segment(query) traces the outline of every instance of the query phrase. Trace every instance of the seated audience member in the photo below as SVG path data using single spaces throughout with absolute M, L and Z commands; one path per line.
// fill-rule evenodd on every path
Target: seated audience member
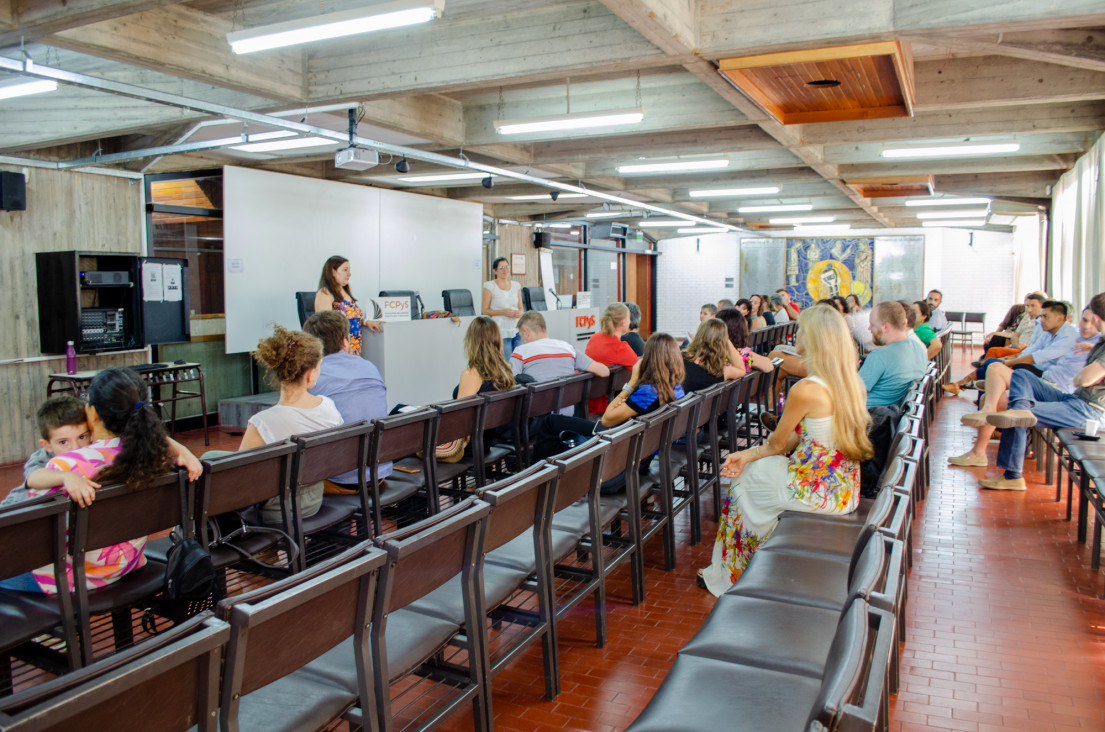
M 1004 398 L 1010 385 L 1013 372 L 1021 364 L 1011 367 L 1001 361 L 995 361 L 986 368 L 984 393 L 980 411 L 963 415 L 961 420 L 964 425 L 977 428 L 978 432 L 972 449 L 962 455 L 948 457 L 951 465 L 983 467 L 987 465 L 986 448 L 996 429 L 986 421 L 989 414 L 1002 410 L 1005 406 Z M 1086 365 L 1089 350 L 1103 339 L 1094 326 L 1091 310 L 1085 309 L 1078 326 L 1079 338 L 1074 346 L 1059 358 L 1037 364 L 1044 369 L 1040 375 L 1044 382 L 1055 387 L 1064 393 L 1071 394 L 1075 391 L 1074 375 Z
M 732 365 L 742 367 L 746 372 L 755 369 L 765 372 L 770 372 L 774 370 L 771 360 L 753 351 L 748 345 L 748 333 L 746 321 L 739 311 L 732 309 L 718 312 L 717 319 L 722 321 L 725 325 L 729 341 L 739 357 L 739 361 L 734 361 Z
M 850 294 L 844 299 L 848 307 L 848 314 L 853 313 L 862 309 L 862 304 L 858 296 L 854 294 Z
M 934 289 L 929 291 L 926 301 L 930 309 L 929 320 L 928 322 L 935 332 L 943 331 L 948 325 L 947 317 L 941 307 L 942 299 L 942 292 L 938 290 Z
M 717 316 L 718 310 L 717 306 L 712 303 L 706 303 L 701 307 L 699 317 L 700 324 L 706 320 Z M 681 345 L 681 347 L 686 347 L 695 334 L 689 332 L 686 338 Z
M 793 386 L 777 428 L 764 444 L 728 455 L 721 474 L 731 479 L 718 521 L 719 525 L 710 566 L 699 572 L 698 583 L 717 597 L 728 590 L 744 570 L 755 551 L 772 534 L 781 513 L 787 510 L 829 514 L 845 514 L 857 510 L 860 494 L 860 462 L 872 456 L 872 446 L 866 434 L 870 418 L 864 406 L 864 389 L 855 372 L 856 355 L 842 317 L 834 310 L 815 304 L 800 315 L 800 350 L 809 367 L 810 376 Z
M 770 305 L 773 318 L 776 324 L 789 323 L 792 319 L 788 310 L 785 306 L 784 301 L 782 296 L 776 293 L 770 296 Z
M 991 336 L 1000 336 L 1008 338 L 1006 347 L 989 347 L 980 362 L 990 358 L 999 358 L 1017 354 L 1029 345 L 1044 303 L 1047 297 L 1044 293 L 1035 292 L 1025 296 L 1025 310 L 1012 331 L 1004 330 L 988 335 L 986 340 L 990 340 Z
M 454 390 L 453 398 L 463 398 L 487 392 L 501 391 L 514 387 L 516 382 L 510 365 L 503 353 L 501 335 L 498 326 L 492 318 L 485 316 L 477 316 L 470 324 L 464 339 L 464 349 L 468 365 L 460 374 L 458 387 Z
M 871 309 L 859 307 L 857 298 L 848 317 L 850 324 L 850 332 L 859 348 L 861 353 L 865 354 L 876 348 L 870 328 Z
M 782 300 L 782 304 L 787 311 L 791 320 L 797 320 L 800 310 L 797 304 L 792 301 L 788 291 L 784 288 L 780 288 L 776 292 Z
M 914 332 L 925 347 L 927 356 L 930 360 L 940 352 L 942 344 L 935 331 L 929 323 L 931 311 L 926 301 L 915 301 L 911 306 L 917 323 L 914 328 Z
M 849 304 L 845 298 L 839 295 L 835 295 L 830 298 L 834 301 L 834 306 L 840 312 L 847 317 L 850 312 L 850 308 Z
M 764 295 L 754 294 L 749 298 L 752 303 L 754 317 L 758 317 L 763 319 L 764 325 L 759 327 L 765 327 L 775 325 L 774 315 L 771 310 L 770 305 L 770 298 Z
M 571 375 L 577 371 L 588 371 L 600 377 L 609 376 L 609 370 L 607 366 L 588 357 L 585 353 L 577 352 L 573 346 L 563 341 L 549 337 L 543 316 L 538 311 L 526 311 L 518 321 L 518 327 L 522 340 L 522 345 L 515 349 L 510 360 L 511 368 L 515 376 L 526 375 L 536 382 L 545 381 Z M 565 407 L 560 413 L 569 416 L 573 413 L 573 407 Z
M 59 395 L 47 399 L 39 408 L 36 415 L 36 423 L 41 436 L 39 440 L 39 449 L 32 453 L 25 462 L 23 470 L 25 482 L 37 470 L 46 468 L 50 460 L 58 455 L 86 447 L 92 440 L 85 409 L 85 403 L 71 395 Z M 29 499 L 28 488 L 26 482 L 12 490 L 0 503 L 0 507 L 6 506 Z
M 323 347 L 318 338 L 300 331 L 290 331 L 276 324 L 273 335 L 260 341 L 253 357 L 269 369 L 272 386 L 279 389 L 280 395 L 277 404 L 252 416 L 238 450 L 246 450 L 285 440 L 294 435 L 308 433 L 339 426 L 344 423 L 341 413 L 329 397 L 312 394 L 321 374 Z M 314 515 L 321 507 L 325 486 L 321 482 L 299 488 L 298 509 L 302 518 Z M 262 505 L 262 519 L 266 524 L 280 526 L 283 522 L 279 498 L 271 498 Z
M 87 507 L 94 499 L 96 489 L 105 484 L 121 481 L 133 490 L 143 489 L 168 470 L 173 460 L 173 451 L 163 424 L 151 405 L 147 386 L 137 373 L 128 368 L 112 367 L 100 372 L 89 385 L 86 414 L 88 425 L 71 437 L 75 442 L 90 428 L 92 441 L 83 447 L 76 446 L 49 459 L 46 468 L 33 471 L 27 480 L 27 498 L 32 499 L 63 489 L 78 506 Z M 90 589 L 103 588 L 146 565 L 144 550 L 149 537 L 142 536 L 119 544 L 88 551 L 85 556 L 86 586 Z M 35 593 L 58 594 L 57 580 L 52 565 L 0 581 L 0 588 Z M 199 462 L 189 468 L 190 476 L 199 477 Z
M 629 328 L 628 332 L 621 336 L 621 340 L 629 344 L 638 358 L 643 355 L 644 341 L 639 332 L 641 317 L 641 312 L 639 306 L 631 302 L 624 303 L 629 310 L 630 315 Z
M 1027 438 L 1027 428 L 1039 424 L 1054 428 L 1079 428 L 1091 423 L 1100 427 L 1105 424 L 1105 340 L 1095 345 L 1089 353 L 1086 364 L 1073 378 L 1075 392 L 1068 394 L 1026 370 L 1016 370 L 1012 373 L 1008 394 L 1008 411 L 987 414 L 987 423 L 1002 429 L 996 464 L 1003 471 L 1001 475 L 979 481 L 982 487 L 997 490 L 1025 490 L 1023 467 Z M 1105 333 L 1105 293 L 1097 293 L 1089 302 L 1091 322 L 1098 335 Z
M 609 404 L 601 419 L 602 428 L 612 428 L 640 415 L 648 413 L 683 397 L 684 361 L 675 339 L 666 333 L 653 333 L 646 343 L 644 355 L 635 366 L 630 380 L 623 389 Z
M 621 337 L 629 331 L 630 310 L 622 303 L 612 303 L 605 308 L 600 320 L 600 330 L 592 335 L 586 346 L 585 355 L 594 361 L 609 366 L 619 365 L 631 369 L 638 359 L 630 345 L 622 341 Z M 589 401 L 588 408 L 590 413 L 597 414 L 604 412 L 607 405 L 607 398 L 603 396 Z
M 977 369 L 973 370 L 957 382 L 942 385 L 943 390 L 952 394 L 958 394 L 962 389 L 971 387 L 975 381 L 985 379 L 991 365 L 1002 364 L 1012 369 L 1023 369 L 1028 370 L 1038 376 L 1042 376 L 1044 370 L 1068 353 L 1074 346 L 1078 338 L 1078 329 L 1067 322 L 1069 312 L 1065 303 L 1059 301 L 1049 300 L 1044 303 L 1042 313 L 1038 319 L 1039 325 L 1035 330 L 1030 344 L 1023 350 L 1014 355 L 998 358 L 986 359 Z
M 922 377 L 927 369 L 928 359 L 924 348 L 916 337 L 911 337 L 905 308 L 897 301 L 886 301 L 878 304 L 872 311 L 870 317 L 870 328 L 875 346 L 879 346 L 867 356 L 858 373 L 867 388 L 867 407 L 899 405 L 914 381 Z
M 846 314 L 846 310 L 842 304 L 842 302 L 833 297 L 827 297 L 816 302 L 815 304 L 825 305 L 844 315 Z
M 746 324 L 749 331 L 755 330 L 764 327 L 764 322 L 756 318 L 751 300 L 742 298 L 737 301 L 734 306 L 736 310 L 746 317 Z
M 1003 346 L 1007 343 L 1009 339 L 1002 335 L 1003 332 L 1012 332 L 1020 322 L 1026 311 L 1024 303 L 1016 303 L 1009 308 L 998 327 L 998 330 L 984 335 L 983 353 L 986 353 L 990 348 Z
M 317 396 L 329 398 L 337 408 L 345 424 L 365 420 L 370 422 L 388 414 L 386 387 L 377 368 L 371 361 L 349 352 L 348 320 L 335 310 L 314 313 L 304 324 L 304 332 L 318 339 L 322 343 L 323 355 L 318 378 L 310 393 Z M 326 487 L 328 492 L 353 493 L 357 491 L 358 477 L 355 470 L 348 473 L 334 477 Z M 378 467 L 378 478 L 384 478 L 392 474 L 392 464 L 388 462 Z
M 715 313 L 727 309 L 733 308 L 735 304 L 732 300 L 726 299 L 722 299 L 717 302 Z
M 726 325 L 721 320 L 714 318 L 703 322 L 691 343 L 683 353 L 685 376 L 683 390 L 688 393 L 705 389 L 724 380 L 740 378 L 747 372 L 744 362 L 737 350 L 729 340 Z

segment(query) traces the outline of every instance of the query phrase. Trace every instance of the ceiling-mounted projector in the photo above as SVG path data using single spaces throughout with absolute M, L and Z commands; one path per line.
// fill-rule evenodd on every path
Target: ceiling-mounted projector
M 379 155 L 377 151 L 360 148 L 347 148 L 337 151 L 335 159 L 335 166 L 339 168 L 355 170 L 366 170 L 379 165 Z

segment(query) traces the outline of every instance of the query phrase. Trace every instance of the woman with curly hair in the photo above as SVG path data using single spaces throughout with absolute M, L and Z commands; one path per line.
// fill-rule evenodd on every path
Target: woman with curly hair
M 866 390 L 856 371 L 856 354 L 844 318 L 832 307 L 816 305 L 801 312 L 799 350 L 805 361 L 810 375 L 792 387 L 777 427 L 764 444 L 728 455 L 721 473 L 731 480 L 721 512 L 711 565 L 698 573 L 698 583 L 717 597 L 729 589 L 740 575 L 759 546 L 771 535 L 783 510 L 833 514 L 851 513 L 858 506 L 860 485 L 859 463 L 874 454 L 867 432 L 870 418 L 866 408 Z
M 747 372 L 743 358 L 729 340 L 726 325 L 718 318 L 711 318 L 702 322 L 692 341 L 684 351 L 685 376 L 683 386 L 686 392 L 700 391 L 722 381 L 740 378 Z

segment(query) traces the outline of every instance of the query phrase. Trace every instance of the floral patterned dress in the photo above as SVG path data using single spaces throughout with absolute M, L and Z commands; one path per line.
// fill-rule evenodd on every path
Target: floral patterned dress
M 340 312 L 347 317 L 350 323 L 349 340 L 349 353 L 356 355 L 361 355 L 362 346 L 361 337 L 361 324 L 364 314 L 362 310 L 356 301 L 346 300 L 334 300 L 332 308 Z
M 856 510 L 859 499 L 859 463 L 846 457 L 833 446 L 832 429 L 833 416 L 822 418 L 806 418 L 798 425 L 799 443 L 789 456 L 770 456 L 749 463 L 738 477 L 731 481 L 727 496 L 723 502 L 711 565 L 702 572 L 707 588 L 718 597 L 730 588 L 746 567 L 754 552 L 772 533 L 782 512 L 788 510 L 822 513 L 846 514 Z M 817 377 L 808 377 L 812 381 L 823 384 Z

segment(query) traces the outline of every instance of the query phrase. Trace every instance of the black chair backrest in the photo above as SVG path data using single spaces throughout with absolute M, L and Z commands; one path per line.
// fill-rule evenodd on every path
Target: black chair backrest
M 297 311 L 301 328 L 308 318 L 315 312 L 314 307 L 316 292 L 297 291 L 295 294 L 297 306 Z
M 641 445 L 638 452 L 641 460 L 650 459 L 652 455 L 659 450 L 665 441 L 671 442 L 671 424 L 677 415 L 677 409 L 670 404 L 649 414 L 642 415 L 637 419 L 645 425 L 645 429 L 641 437 Z
M 377 575 L 386 560 L 386 553 L 366 542 L 315 568 L 261 589 L 220 602 L 219 611 L 231 625 L 232 632 L 227 651 L 220 706 L 221 730 L 237 730 L 240 698 L 292 673 L 353 635 L 355 649 L 364 648 L 376 590 Z M 370 699 L 370 677 L 366 677 L 361 692 Z
M 444 309 L 458 316 L 471 316 L 476 315 L 473 298 L 471 292 L 466 289 L 447 289 L 442 291 Z
M 230 635 L 230 626 L 207 613 L 203 613 L 144 642 L 82 669 L 50 680 L 3 700 L 0 704 L 0 729 L 12 732 L 26 730 L 67 732 L 77 729 L 88 732 L 143 732 L 154 729 L 175 732 L 196 728 L 201 732 L 214 732 L 217 728 L 218 685 L 222 654 Z
M 480 416 L 485 402 L 481 396 L 475 395 L 461 399 L 458 399 L 431 405 L 438 413 L 437 435 L 436 439 L 439 444 L 473 436 L 478 428 Z
M 592 495 L 597 499 L 598 488 L 601 482 L 604 457 L 610 448 L 610 444 L 597 438 L 593 438 L 561 459 L 551 460 L 560 470 L 560 474 L 553 511 L 559 511 L 581 499 Z
M 525 310 L 547 311 L 547 306 L 544 289 L 540 287 L 522 287 L 522 296 L 523 306 Z
M 465 500 L 431 517 L 376 538 L 374 542 L 388 553 L 388 560 L 381 580 L 383 602 L 377 603 L 374 611 L 373 624 L 378 625 L 388 613 L 403 607 L 433 591 L 477 561 L 482 551 L 484 532 L 484 519 L 490 511 L 490 505 L 473 497 Z
M 619 366 L 610 368 L 611 373 L 609 390 L 608 395 L 612 398 L 628 383 L 632 375 L 632 369 Z
M 521 420 L 528 392 L 526 386 L 517 386 L 511 389 L 497 392 L 490 392 L 483 395 L 485 404 L 481 429 L 486 430 L 512 425 L 517 426 Z
M 698 393 L 692 393 L 675 402 L 673 406 L 678 410 L 673 423 L 669 443 L 684 437 L 688 437 L 688 442 L 693 445 L 699 408 L 702 402 L 702 395 Z
M 815 729 L 818 723 L 825 729 L 838 729 L 837 724 L 845 706 L 857 692 L 863 673 L 865 656 L 870 653 L 868 642 L 868 604 L 863 601 L 853 601 L 842 615 L 832 642 L 823 675 L 821 687 L 811 711 L 806 729 Z
M 208 517 L 243 509 L 275 497 L 281 497 L 289 489 L 293 456 L 298 448 L 293 442 L 285 441 L 214 458 L 202 458 L 203 473 L 197 485 L 199 508 L 197 512 L 202 525 Z M 200 532 L 201 541 L 207 542 L 206 532 Z
M 526 416 L 530 419 L 555 412 L 560 409 L 561 397 L 565 385 L 561 379 L 556 379 L 526 385 L 529 392 L 529 397 L 526 410 Z
M 864 524 L 851 560 L 848 578 L 848 592 L 850 597 L 862 597 L 866 600 L 878 588 L 884 572 L 886 559 L 885 540 L 878 532 L 874 524 Z
M 66 542 L 66 517 L 71 506 L 62 493 L 57 493 L 45 499 L 23 504 L 17 504 L 0 511 L 0 579 L 10 578 L 47 565 L 54 565 L 55 576 L 63 576 L 65 572 L 67 547 Z M 68 593 L 60 593 L 63 600 L 68 597 Z
M 588 398 L 591 382 L 594 376 L 591 372 L 584 371 L 562 378 L 563 388 L 558 406 L 562 408 L 579 404 Z
M 364 420 L 308 434 L 293 436 L 298 447 L 293 464 L 293 485 L 309 485 L 362 467 L 367 464 L 369 436 L 373 426 Z
M 192 494 L 184 472 L 174 469 L 143 489 L 133 490 L 124 485 L 106 486 L 97 491 L 96 500 L 85 509 L 72 504 L 75 528 L 73 545 L 77 548 L 74 554 L 75 571 L 83 575 L 83 566 L 78 566 L 77 553 L 118 544 L 180 526 L 190 530 L 186 508 L 192 501 L 182 502 L 182 496 L 189 500 Z
M 616 370 L 624 370 L 624 367 L 615 365 L 609 367 L 610 375 L 603 377 L 595 376 L 589 381 L 588 388 L 587 399 L 596 399 L 610 395 L 612 378 Z
M 411 316 L 412 320 L 417 320 L 421 318 L 421 310 L 419 304 L 419 292 L 411 290 L 386 290 L 378 292 L 380 297 L 405 298 L 409 298 L 411 303 Z
M 543 462 L 533 466 L 518 474 L 493 483 L 480 490 L 478 497 L 492 507 L 484 544 L 485 553 L 497 549 L 531 528 L 542 535 L 551 516 L 551 501 L 557 486 L 559 471 L 556 466 Z
M 374 421 L 370 449 L 370 465 L 377 465 L 412 455 L 420 451 L 432 455 L 434 451 L 437 412 L 429 408 L 422 408 L 415 411 L 379 418 Z
M 637 420 L 631 420 L 616 428 L 599 434 L 601 439 L 610 444 L 610 448 L 604 460 L 601 481 L 605 483 L 627 470 L 635 470 L 639 457 L 639 447 L 640 437 L 645 430 L 645 424 Z

